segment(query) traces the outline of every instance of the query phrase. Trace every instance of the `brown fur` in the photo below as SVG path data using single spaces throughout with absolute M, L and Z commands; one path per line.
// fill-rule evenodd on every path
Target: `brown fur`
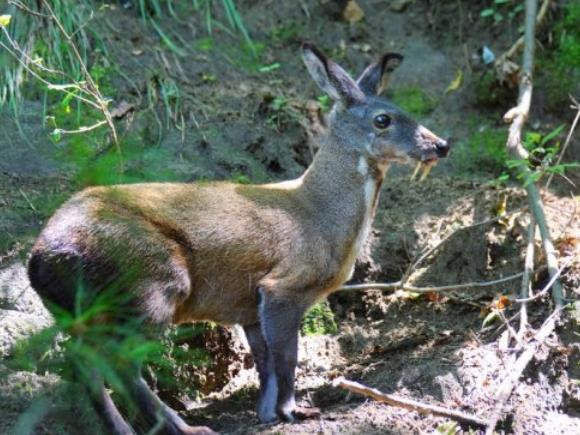
M 147 280 L 161 281 L 171 277 L 181 285 L 172 287 L 173 294 L 161 294 L 156 290 L 139 294 L 140 304 L 151 320 L 164 322 L 173 321 L 178 323 L 199 320 L 210 320 L 227 324 L 251 324 L 257 322 L 256 288 L 261 287 L 268 291 L 296 292 L 295 297 L 311 302 L 327 295 L 343 282 L 352 264 L 345 264 L 352 244 L 360 228 L 365 207 L 361 198 L 365 180 L 349 160 L 358 159 L 358 155 L 336 156 L 336 150 L 321 152 L 308 172 L 292 186 L 272 184 L 260 186 L 213 183 L 192 184 L 156 183 L 90 188 L 72 197 L 48 223 L 33 249 L 33 256 L 53 255 L 63 250 L 102 257 L 101 249 L 119 252 L 122 258 L 117 261 L 117 268 L 129 267 L 130 258 L 141 259 Z M 224 305 L 233 309 L 224 311 Z

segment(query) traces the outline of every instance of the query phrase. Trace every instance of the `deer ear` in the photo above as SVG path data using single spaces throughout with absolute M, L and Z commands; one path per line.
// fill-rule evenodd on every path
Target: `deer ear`
M 394 71 L 403 61 L 403 56 L 397 53 L 387 53 L 378 61 L 368 66 L 361 75 L 357 81 L 359 87 L 365 95 L 378 95 L 383 91 L 387 84 L 390 73 Z
M 302 44 L 302 54 L 304 62 L 310 74 L 319 87 L 334 100 L 344 102 L 347 106 L 361 102 L 366 98 L 355 81 L 338 65 L 329 59 L 319 50 L 313 44 L 307 43 Z

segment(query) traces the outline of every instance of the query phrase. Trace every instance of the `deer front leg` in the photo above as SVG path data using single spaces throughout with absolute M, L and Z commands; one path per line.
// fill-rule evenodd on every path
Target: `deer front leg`
M 262 331 L 272 357 L 277 384 L 278 395 L 276 405 L 276 410 L 281 419 L 290 422 L 294 420 L 295 402 L 295 373 L 297 362 L 298 340 L 298 334 L 300 322 L 306 307 L 300 302 L 287 296 L 279 296 L 260 289 L 260 299 L 259 314 Z

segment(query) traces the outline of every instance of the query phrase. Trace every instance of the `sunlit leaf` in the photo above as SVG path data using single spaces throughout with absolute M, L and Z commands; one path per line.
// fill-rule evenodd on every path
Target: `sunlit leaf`
M 463 78 L 463 71 L 460 69 L 458 69 L 455 77 L 451 83 L 449 85 L 445 91 L 446 95 L 448 93 L 456 90 L 461 86 Z
M 11 15 L 0 15 L 0 27 L 7 27 L 9 24 L 11 20 Z
M 561 133 L 565 126 L 566 125 L 562 124 L 547 134 L 542 138 L 540 142 L 540 146 L 542 146 L 559 135 Z
M 482 10 L 480 14 L 481 17 L 489 17 L 494 15 L 494 9 L 490 8 L 485 8 L 487 9 Z
M 499 314 L 497 310 L 493 309 L 484 319 L 482 323 L 482 328 L 486 326 L 497 319 L 498 317 L 499 319 Z

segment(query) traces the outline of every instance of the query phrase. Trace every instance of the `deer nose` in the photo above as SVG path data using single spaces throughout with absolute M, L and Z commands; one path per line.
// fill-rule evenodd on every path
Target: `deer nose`
M 435 144 L 437 156 L 442 158 L 447 156 L 449 152 L 449 145 L 447 141 L 443 139 L 438 139 Z

